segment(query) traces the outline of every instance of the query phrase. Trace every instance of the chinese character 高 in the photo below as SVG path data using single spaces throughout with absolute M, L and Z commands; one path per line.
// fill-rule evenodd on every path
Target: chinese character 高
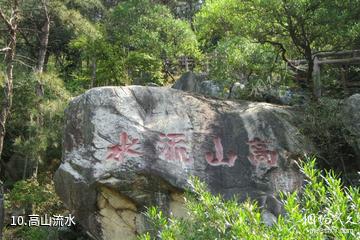
M 254 138 L 254 139 L 247 142 L 248 146 L 249 144 L 249 149 L 250 153 L 248 157 L 249 161 L 253 164 L 251 165 L 257 166 L 261 164 L 264 164 L 270 166 L 275 166 L 277 163 L 278 159 L 278 155 L 276 151 L 269 150 L 267 145 L 269 142 L 264 141 L 258 138 Z

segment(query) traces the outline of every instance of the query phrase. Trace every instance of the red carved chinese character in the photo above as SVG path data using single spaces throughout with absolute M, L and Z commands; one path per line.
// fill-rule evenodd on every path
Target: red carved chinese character
M 158 146 L 157 147 L 160 152 L 160 158 L 170 161 L 174 161 L 176 160 L 188 163 L 190 160 L 186 147 L 185 136 L 184 134 L 172 133 L 168 134 L 160 134 L 159 136 L 161 141 L 158 142 Z
M 206 153 L 205 157 L 207 161 L 210 165 L 216 166 L 223 165 L 227 165 L 230 167 L 234 166 L 237 156 L 233 151 L 229 151 L 227 155 L 228 159 L 224 159 L 223 148 L 221 141 L 222 140 L 218 137 L 215 137 L 213 140 L 215 147 L 215 158 L 213 153 L 209 152 Z
M 107 157 L 107 159 L 113 159 L 118 161 L 122 164 L 124 162 L 124 158 L 126 155 L 131 156 L 142 156 L 142 154 L 135 149 L 134 149 L 139 142 L 139 140 L 138 139 L 134 139 L 130 140 L 127 133 L 126 132 L 122 132 L 119 136 L 119 144 L 109 146 L 108 149 L 109 153 Z
M 247 142 L 249 146 L 250 154 L 248 157 L 249 161 L 255 166 L 257 166 L 261 163 L 265 163 L 267 165 L 271 166 L 275 166 L 277 163 L 278 159 L 278 155 L 276 151 L 269 150 L 267 144 L 270 143 L 259 139 L 260 138 L 254 138 L 254 139 Z

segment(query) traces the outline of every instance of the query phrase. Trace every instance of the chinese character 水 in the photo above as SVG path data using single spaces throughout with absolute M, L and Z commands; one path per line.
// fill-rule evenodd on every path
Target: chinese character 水
M 142 154 L 136 149 L 137 145 L 139 142 L 139 140 L 134 138 L 130 140 L 128 134 L 125 132 L 121 132 L 119 138 L 119 142 L 118 144 L 109 146 L 108 149 L 109 153 L 108 154 L 107 159 L 113 159 L 118 161 L 123 164 L 125 156 L 142 156 Z

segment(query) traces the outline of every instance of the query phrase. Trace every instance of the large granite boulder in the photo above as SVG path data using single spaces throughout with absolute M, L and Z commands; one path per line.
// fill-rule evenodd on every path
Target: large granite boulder
M 303 177 L 295 166 L 294 161 L 300 155 L 311 150 L 311 146 L 292 123 L 294 117 L 288 108 L 264 103 L 238 102 L 209 99 L 169 88 L 132 86 L 128 87 L 106 87 L 92 89 L 72 101 L 66 111 L 66 122 L 63 143 L 63 158 L 62 163 L 55 176 L 56 191 L 67 207 L 73 211 L 77 219 L 88 232 L 96 239 L 132 239 L 148 227 L 143 212 L 147 206 L 157 205 L 166 213 L 172 213 L 176 216 L 186 217 L 182 194 L 185 188 L 189 186 L 188 180 L 190 176 L 197 176 L 208 184 L 210 190 L 214 193 L 219 193 L 228 199 L 236 196 L 241 202 L 249 197 L 257 201 L 264 209 L 265 221 L 281 213 L 281 204 L 276 198 L 279 191 L 290 192 L 300 188 L 303 183 Z
M 346 133 L 347 137 L 344 139 L 347 139 L 349 143 L 354 149 L 357 156 L 356 157 L 357 164 L 360 168 L 360 94 L 355 94 L 350 97 L 344 101 L 343 114 L 342 114 L 344 122 L 344 125 L 348 132 Z

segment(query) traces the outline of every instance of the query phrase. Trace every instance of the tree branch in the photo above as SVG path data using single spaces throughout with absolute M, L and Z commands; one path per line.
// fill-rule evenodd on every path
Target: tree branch
M 45 14 L 47 21 L 51 21 L 50 20 L 49 12 L 47 6 L 47 2 L 48 1 L 44 0 L 42 2 L 44 9 Z
M 27 28 L 17 28 L 21 31 L 25 31 L 34 32 L 36 33 L 41 32 L 37 29 Z
M 5 52 L 11 50 L 11 48 L 9 47 L 4 47 L 6 48 L 0 49 L 0 52 Z
M 26 63 L 18 59 L 14 59 L 13 61 L 21 64 L 22 65 L 27 67 L 31 69 L 34 69 L 34 67 L 30 65 L 29 65 Z
M 12 31 L 13 30 L 13 26 L 11 25 L 10 21 L 8 21 L 6 16 L 4 14 L 1 8 L 0 9 L 0 17 L 4 22 L 8 28 L 8 29 Z
M 286 54 L 286 50 L 283 44 L 281 43 L 268 40 L 263 40 L 259 42 L 262 43 L 268 43 L 279 48 L 280 49 L 282 58 L 289 66 L 297 71 L 303 72 L 305 73 L 306 71 L 296 66 L 288 59 L 287 60 Z
M 21 30 L 19 30 L 19 32 L 22 36 L 25 41 L 25 42 L 31 49 L 31 50 L 35 56 L 35 51 L 33 50 L 34 48 L 33 44 L 31 44 L 24 32 Z
M 17 57 L 19 57 L 27 60 L 34 63 L 37 61 L 33 59 L 32 59 L 29 57 L 23 55 L 17 54 Z

